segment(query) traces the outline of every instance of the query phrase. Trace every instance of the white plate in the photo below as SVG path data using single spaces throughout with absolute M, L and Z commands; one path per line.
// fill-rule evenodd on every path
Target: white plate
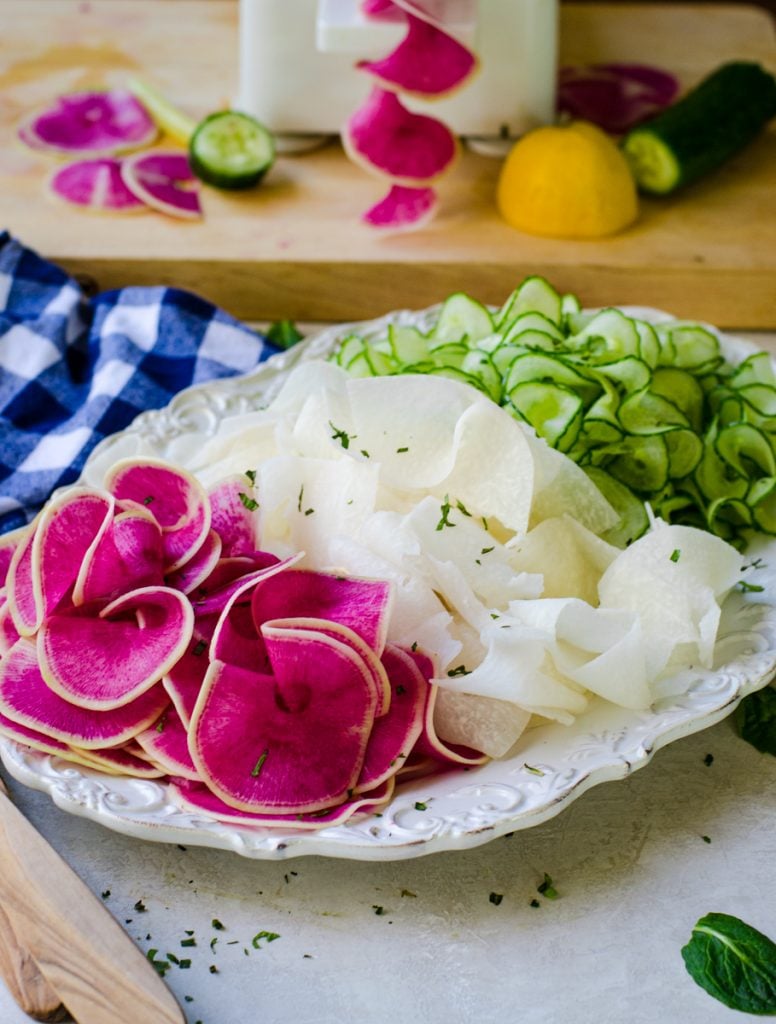
M 569 727 L 552 723 L 526 732 L 511 756 L 478 768 L 414 782 L 401 788 L 381 815 L 312 832 L 230 826 L 176 806 L 165 783 L 104 775 L 25 748 L 5 739 L 0 740 L 0 755 L 15 779 L 47 792 L 59 807 L 138 838 L 229 849 L 247 857 L 273 859 L 312 854 L 367 860 L 390 860 L 479 845 L 503 834 L 535 825 L 555 815 L 593 784 L 624 777 L 647 763 L 654 751 L 672 741 L 708 727 L 725 717 L 747 694 L 763 686 L 776 670 L 776 610 L 765 603 L 765 596 L 776 592 L 776 542 L 763 539 L 741 562 L 763 555 L 766 565 L 758 575 L 764 594 L 731 593 L 723 608 L 714 670 L 694 672 L 686 692 L 638 713 L 597 700 Z M 166 409 L 142 414 L 127 430 L 104 441 L 89 461 L 115 460 L 149 444 L 162 457 L 169 456 L 176 438 L 193 430 L 212 434 L 223 419 L 263 405 L 296 362 L 328 355 L 348 327 L 337 326 L 272 359 L 247 376 L 197 386 L 179 394 Z M 349 325 L 367 336 L 382 333 L 389 321 L 426 327 L 434 320 L 436 308 L 419 313 L 401 311 L 367 324 Z M 725 353 L 735 363 L 756 350 L 747 342 L 722 336 Z M 626 308 L 626 312 L 656 321 L 668 316 L 653 310 Z M 426 804 L 426 810 L 416 810 L 416 802 Z

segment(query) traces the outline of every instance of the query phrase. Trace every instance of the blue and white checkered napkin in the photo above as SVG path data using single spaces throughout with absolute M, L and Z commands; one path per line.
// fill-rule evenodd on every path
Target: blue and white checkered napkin
M 192 384 L 245 372 L 276 351 L 265 339 L 201 298 L 176 289 L 160 287 L 129 287 L 87 299 L 75 281 L 3 232 L 0 236 L 0 534 L 29 522 L 54 488 L 76 480 L 88 454 L 103 437 L 127 426 L 139 412 L 164 406 L 180 390 Z

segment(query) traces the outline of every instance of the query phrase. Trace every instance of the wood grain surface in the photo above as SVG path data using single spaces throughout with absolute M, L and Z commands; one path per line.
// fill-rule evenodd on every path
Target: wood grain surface
M 635 303 L 665 308 L 677 315 L 705 319 L 724 327 L 776 328 L 776 133 L 772 129 L 716 174 L 670 199 L 643 201 L 639 220 L 631 229 L 612 239 L 580 243 L 536 238 L 512 230 L 500 220 L 492 202 L 499 163 L 467 152 L 441 186 L 442 210 L 432 225 L 411 234 L 381 236 L 359 223 L 359 213 L 379 197 L 385 187 L 347 161 L 336 142 L 305 156 L 280 159 L 260 189 L 236 196 L 205 189 L 203 223 L 181 223 L 151 212 L 122 218 L 91 216 L 58 205 L 44 195 L 44 182 L 57 162 L 12 144 L 17 119 L 65 90 L 125 82 L 128 74 L 144 75 L 187 111 L 198 116 L 228 102 L 236 87 L 237 5 L 220 0 L 29 0 L 0 6 L 0 223 L 45 255 L 95 280 L 99 287 L 167 283 L 191 288 L 244 318 L 342 320 L 374 316 L 398 307 L 422 307 L 462 288 L 488 302 L 498 302 L 528 273 L 545 274 L 559 289 L 576 291 L 586 305 Z M 562 8 L 561 61 L 644 60 L 675 70 L 686 87 L 731 57 L 753 59 L 774 67 L 774 33 L 769 13 L 753 7 L 677 4 L 580 4 Z

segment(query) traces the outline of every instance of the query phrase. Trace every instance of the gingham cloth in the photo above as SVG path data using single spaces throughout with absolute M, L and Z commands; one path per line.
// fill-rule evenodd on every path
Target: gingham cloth
M 267 340 L 201 298 L 177 289 L 161 287 L 130 287 L 87 298 L 74 280 L 3 232 L 0 236 L 0 534 L 30 521 L 54 488 L 76 479 L 88 454 L 103 437 L 127 426 L 140 412 L 165 405 L 180 390 L 191 384 L 245 372 L 277 350 Z

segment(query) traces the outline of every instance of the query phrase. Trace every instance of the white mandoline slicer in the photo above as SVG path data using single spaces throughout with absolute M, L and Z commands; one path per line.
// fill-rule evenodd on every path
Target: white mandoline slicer
M 406 31 L 403 23 L 369 19 L 360 12 L 359 0 L 240 0 L 240 80 L 237 107 L 264 122 L 277 136 L 280 150 L 305 150 L 338 131 L 366 97 L 372 84 L 369 76 L 355 67 L 356 61 L 386 56 L 399 42 Z M 431 102 L 402 99 L 411 109 L 428 111 L 445 122 L 475 149 L 501 155 L 510 142 L 532 127 L 553 121 L 555 107 L 558 0 L 425 0 L 430 10 L 433 1 L 444 12 L 445 29 L 476 52 L 481 64 L 476 76 L 451 97 Z

